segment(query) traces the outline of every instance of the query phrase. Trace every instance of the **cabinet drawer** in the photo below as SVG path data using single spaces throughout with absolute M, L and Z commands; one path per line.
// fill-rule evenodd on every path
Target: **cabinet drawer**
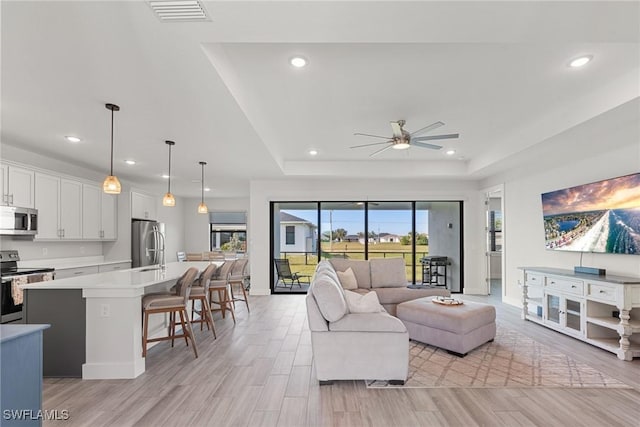
M 99 268 L 99 272 L 106 272 L 113 271 L 130 269 L 132 264 L 128 263 L 117 263 L 119 264 L 114 264 L 100 265 Z
M 544 284 L 544 276 L 543 274 L 528 272 L 528 270 L 525 274 L 525 283 L 529 286 L 543 286 Z
M 555 277 L 551 276 L 546 278 L 546 287 L 550 289 L 561 291 L 567 293 L 578 295 L 583 295 L 584 285 L 583 281 L 570 280 L 568 279 Z
M 587 283 L 587 296 L 597 299 L 605 301 L 616 302 L 616 287 L 602 284 Z
M 85 267 L 74 268 L 64 269 L 55 269 L 55 276 L 56 280 L 74 277 L 91 274 L 95 274 L 99 272 L 98 266 L 89 266 Z

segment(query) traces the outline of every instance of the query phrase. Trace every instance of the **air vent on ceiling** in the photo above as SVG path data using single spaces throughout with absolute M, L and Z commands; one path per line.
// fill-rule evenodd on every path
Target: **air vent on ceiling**
M 204 8 L 199 0 L 148 0 L 148 3 L 161 21 L 181 21 L 204 20 L 209 20 Z

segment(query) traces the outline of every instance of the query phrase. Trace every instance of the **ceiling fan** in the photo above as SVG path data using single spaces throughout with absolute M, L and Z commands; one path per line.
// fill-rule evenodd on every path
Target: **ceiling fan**
M 400 150 L 409 148 L 412 146 L 423 148 L 438 150 L 443 146 L 422 142 L 427 141 L 458 138 L 460 134 L 448 134 L 428 136 L 416 136 L 418 135 L 439 128 L 445 124 L 439 121 L 411 133 L 407 131 L 403 128 L 405 124 L 405 120 L 399 120 L 390 122 L 393 133 L 391 137 L 361 133 L 354 133 L 354 135 L 386 139 L 387 141 L 353 146 L 349 148 L 358 148 L 384 144 L 388 145 L 368 155 L 371 157 L 375 156 L 391 148 Z

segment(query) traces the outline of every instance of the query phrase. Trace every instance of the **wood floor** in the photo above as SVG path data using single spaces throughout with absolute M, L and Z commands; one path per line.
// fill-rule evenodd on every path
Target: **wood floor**
M 43 409 L 69 411 L 70 419 L 65 421 L 47 421 L 43 425 L 85 426 L 389 426 L 640 426 L 640 359 L 629 362 L 620 361 L 612 354 L 520 319 L 516 308 L 497 303 L 498 321 L 629 384 L 634 389 L 551 389 L 533 388 L 475 389 L 453 388 L 425 389 L 367 389 L 362 381 L 344 381 L 320 387 L 313 372 L 310 336 L 305 315 L 304 296 L 300 295 L 250 296 L 251 314 L 238 303 L 237 324 L 215 317 L 218 337 L 215 341 L 209 331 L 195 332 L 200 356 L 195 360 L 192 350 L 179 341 L 173 349 L 168 343 L 160 343 L 148 352 L 146 373 L 134 380 L 105 380 L 45 379 Z M 464 297 L 480 301 L 488 299 L 480 297 Z

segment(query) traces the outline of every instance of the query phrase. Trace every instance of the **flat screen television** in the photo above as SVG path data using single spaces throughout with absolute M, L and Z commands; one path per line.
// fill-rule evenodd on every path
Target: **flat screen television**
M 640 173 L 628 175 L 563 189 L 542 194 L 542 202 L 544 219 L 545 243 L 547 249 L 555 250 L 640 255 Z

